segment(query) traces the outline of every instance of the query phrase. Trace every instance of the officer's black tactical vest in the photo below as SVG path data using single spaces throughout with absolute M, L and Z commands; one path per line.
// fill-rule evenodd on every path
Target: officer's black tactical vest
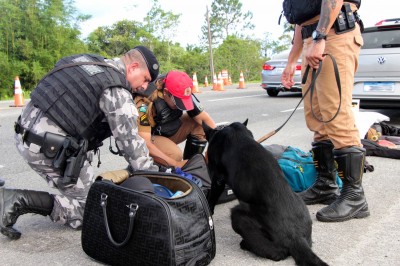
M 126 80 L 125 75 L 116 68 L 105 63 L 103 57 L 89 54 L 79 54 L 63 58 L 57 62 L 54 69 L 47 74 L 39 83 L 35 90 L 31 94 L 31 100 L 33 104 L 47 114 L 50 118 L 69 134 L 78 139 L 83 138 L 87 139 L 93 146 L 94 142 L 100 142 L 112 134 L 108 124 L 102 122 L 104 116 L 99 107 L 99 99 L 104 90 L 111 87 L 122 87 L 130 91 L 130 86 Z
M 361 0 L 345 0 L 344 2 L 354 3 L 357 7 L 358 8 L 360 8 L 361 4 Z
M 154 122 L 155 120 L 157 126 L 164 125 L 172 121 L 177 120 L 182 116 L 183 112 L 182 110 L 176 109 L 171 109 L 167 104 L 164 99 L 158 98 L 154 101 L 154 105 L 156 109 L 156 115 L 154 119 Z
M 283 4 L 283 9 L 282 13 L 290 24 L 297 24 L 299 25 L 312 18 L 320 14 L 321 8 L 321 0 L 284 0 L 282 6 Z M 361 5 L 361 0 L 346 0 L 343 2 L 347 2 L 354 3 L 359 9 Z

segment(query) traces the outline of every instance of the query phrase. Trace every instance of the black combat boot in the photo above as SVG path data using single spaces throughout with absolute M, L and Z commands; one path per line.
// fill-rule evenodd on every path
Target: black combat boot
M 314 142 L 312 144 L 312 148 L 313 158 L 317 173 L 317 178 L 315 182 L 311 187 L 306 190 L 302 192 L 298 193 L 305 203 L 308 205 L 321 203 L 326 204 L 330 204 L 339 196 L 340 192 L 339 188 L 336 182 L 337 174 L 333 156 L 333 149 L 334 147 L 331 141 L 325 140 L 326 141 Z
M 354 218 L 363 218 L 370 215 L 362 186 L 362 179 L 365 157 L 365 149 L 353 146 L 355 147 L 352 147 L 339 150 L 334 150 L 334 157 L 338 166 L 339 175 L 343 182 L 343 187 L 340 196 L 333 203 L 317 212 L 316 217 L 319 221 L 326 222 L 339 222 L 348 220 Z
M 186 141 L 185 147 L 184 149 L 183 158 L 184 160 L 189 159 L 194 155 L 197 154 L 201 154 L 204 150 L 207 144 L 207 141 L 205 140 L 200 140 L 190 135 L 189 135 Z
M 21 233 L 13 227 L 19 216 L 28 213 L 34 213 L 46 216 L 51 214 L 53 208 L 54 200 L 53 196 L 46 192 L 35 191 L 14 189 L 8 189 L 4 188 L 4 182 L 0 182 L 3 185 L 0 185 L 0 230 L 2 234 L 12 239 L 20 239 Z

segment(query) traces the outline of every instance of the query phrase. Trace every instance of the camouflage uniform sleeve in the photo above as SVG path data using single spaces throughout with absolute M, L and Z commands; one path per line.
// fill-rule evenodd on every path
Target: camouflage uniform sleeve
M 144 140 L 139 136 L 137 123 L 138 119 L 138 112 L 133 101 L 132 95 L 126 90 L 122 88 L 114 88 L 110 89 L 106 89 L 99 101 L 100 108 L 104 113 L 110 127 L 112 134 L 115 139 L 118 146 L 123 152 L 125 158 L 132 167 L 136 170 L 145 170 L 158 171 L 158 166 L 153 164 L 153 160 L 149 155 L 149 151 Z

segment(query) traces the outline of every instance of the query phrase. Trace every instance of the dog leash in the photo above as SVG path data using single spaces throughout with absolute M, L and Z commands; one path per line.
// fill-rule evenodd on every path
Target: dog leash
M 335 77 L 339 93 L 339 103 L 338 108 L 334 116 L 330 119 L 326 121 L 317 117 L 312 107 L 312 98 L 314 93 L 315 85 L 316 80 L 320 73 L 322 68 L 322 61 L 319 62 L 319 66 L 318 70 L 312 69 L 312 80 L 309 87 L 306 91 L 293 111 L 283 124 L 281 126 L 258 139 L 256 142 L 261 143 L 269 138 L 274 135 L 283 128 L 293 115 L 301 103 L 311 90 L 310 97 L 310 102 L 311 110 L 313 115 L 317 120 L 321 122 L 326 123 L 330 122 L 336 118 L 339 112 L 341 107 L 342 97 L 341 88 L 340 77 L 336 61 L 332 55 L 328 54 L 323 54 L 323 56 L 330 56 L 334 69 Z M 311 67 L 308 64 L 302 79 L 302 84 L 305 84 Z

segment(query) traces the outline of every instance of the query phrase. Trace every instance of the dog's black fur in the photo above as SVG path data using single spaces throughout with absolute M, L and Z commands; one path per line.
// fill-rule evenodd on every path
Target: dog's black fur
M 247 119 L 243 124 L 236 122 L 222 128 L 211 129 L 203 122 L 203 126 L 209 144 L 207 153 L 209 171 L 212 181 L 211 190 L 208 197 L 209 205 L 212 213 L 219 197 L 223 191 L 226 183 L 232 188 L 239 201 L 239 205 L 235 206 L 231 211 L 231 219 L 233 230 L 243 238 L 240 244 L 241 248 L 252 252 L 258 256 L 267 258 L 276 261 L 283 260 L 289 256 L 293 257 L 297 265 L 327 265 L 312 251 L 311 246 L 312 223 L 308 209 L 300 197 L 294 193 L 285 178 L 276 160 L 271 153 L 254 140 L 252 133 L 247 128 Z

